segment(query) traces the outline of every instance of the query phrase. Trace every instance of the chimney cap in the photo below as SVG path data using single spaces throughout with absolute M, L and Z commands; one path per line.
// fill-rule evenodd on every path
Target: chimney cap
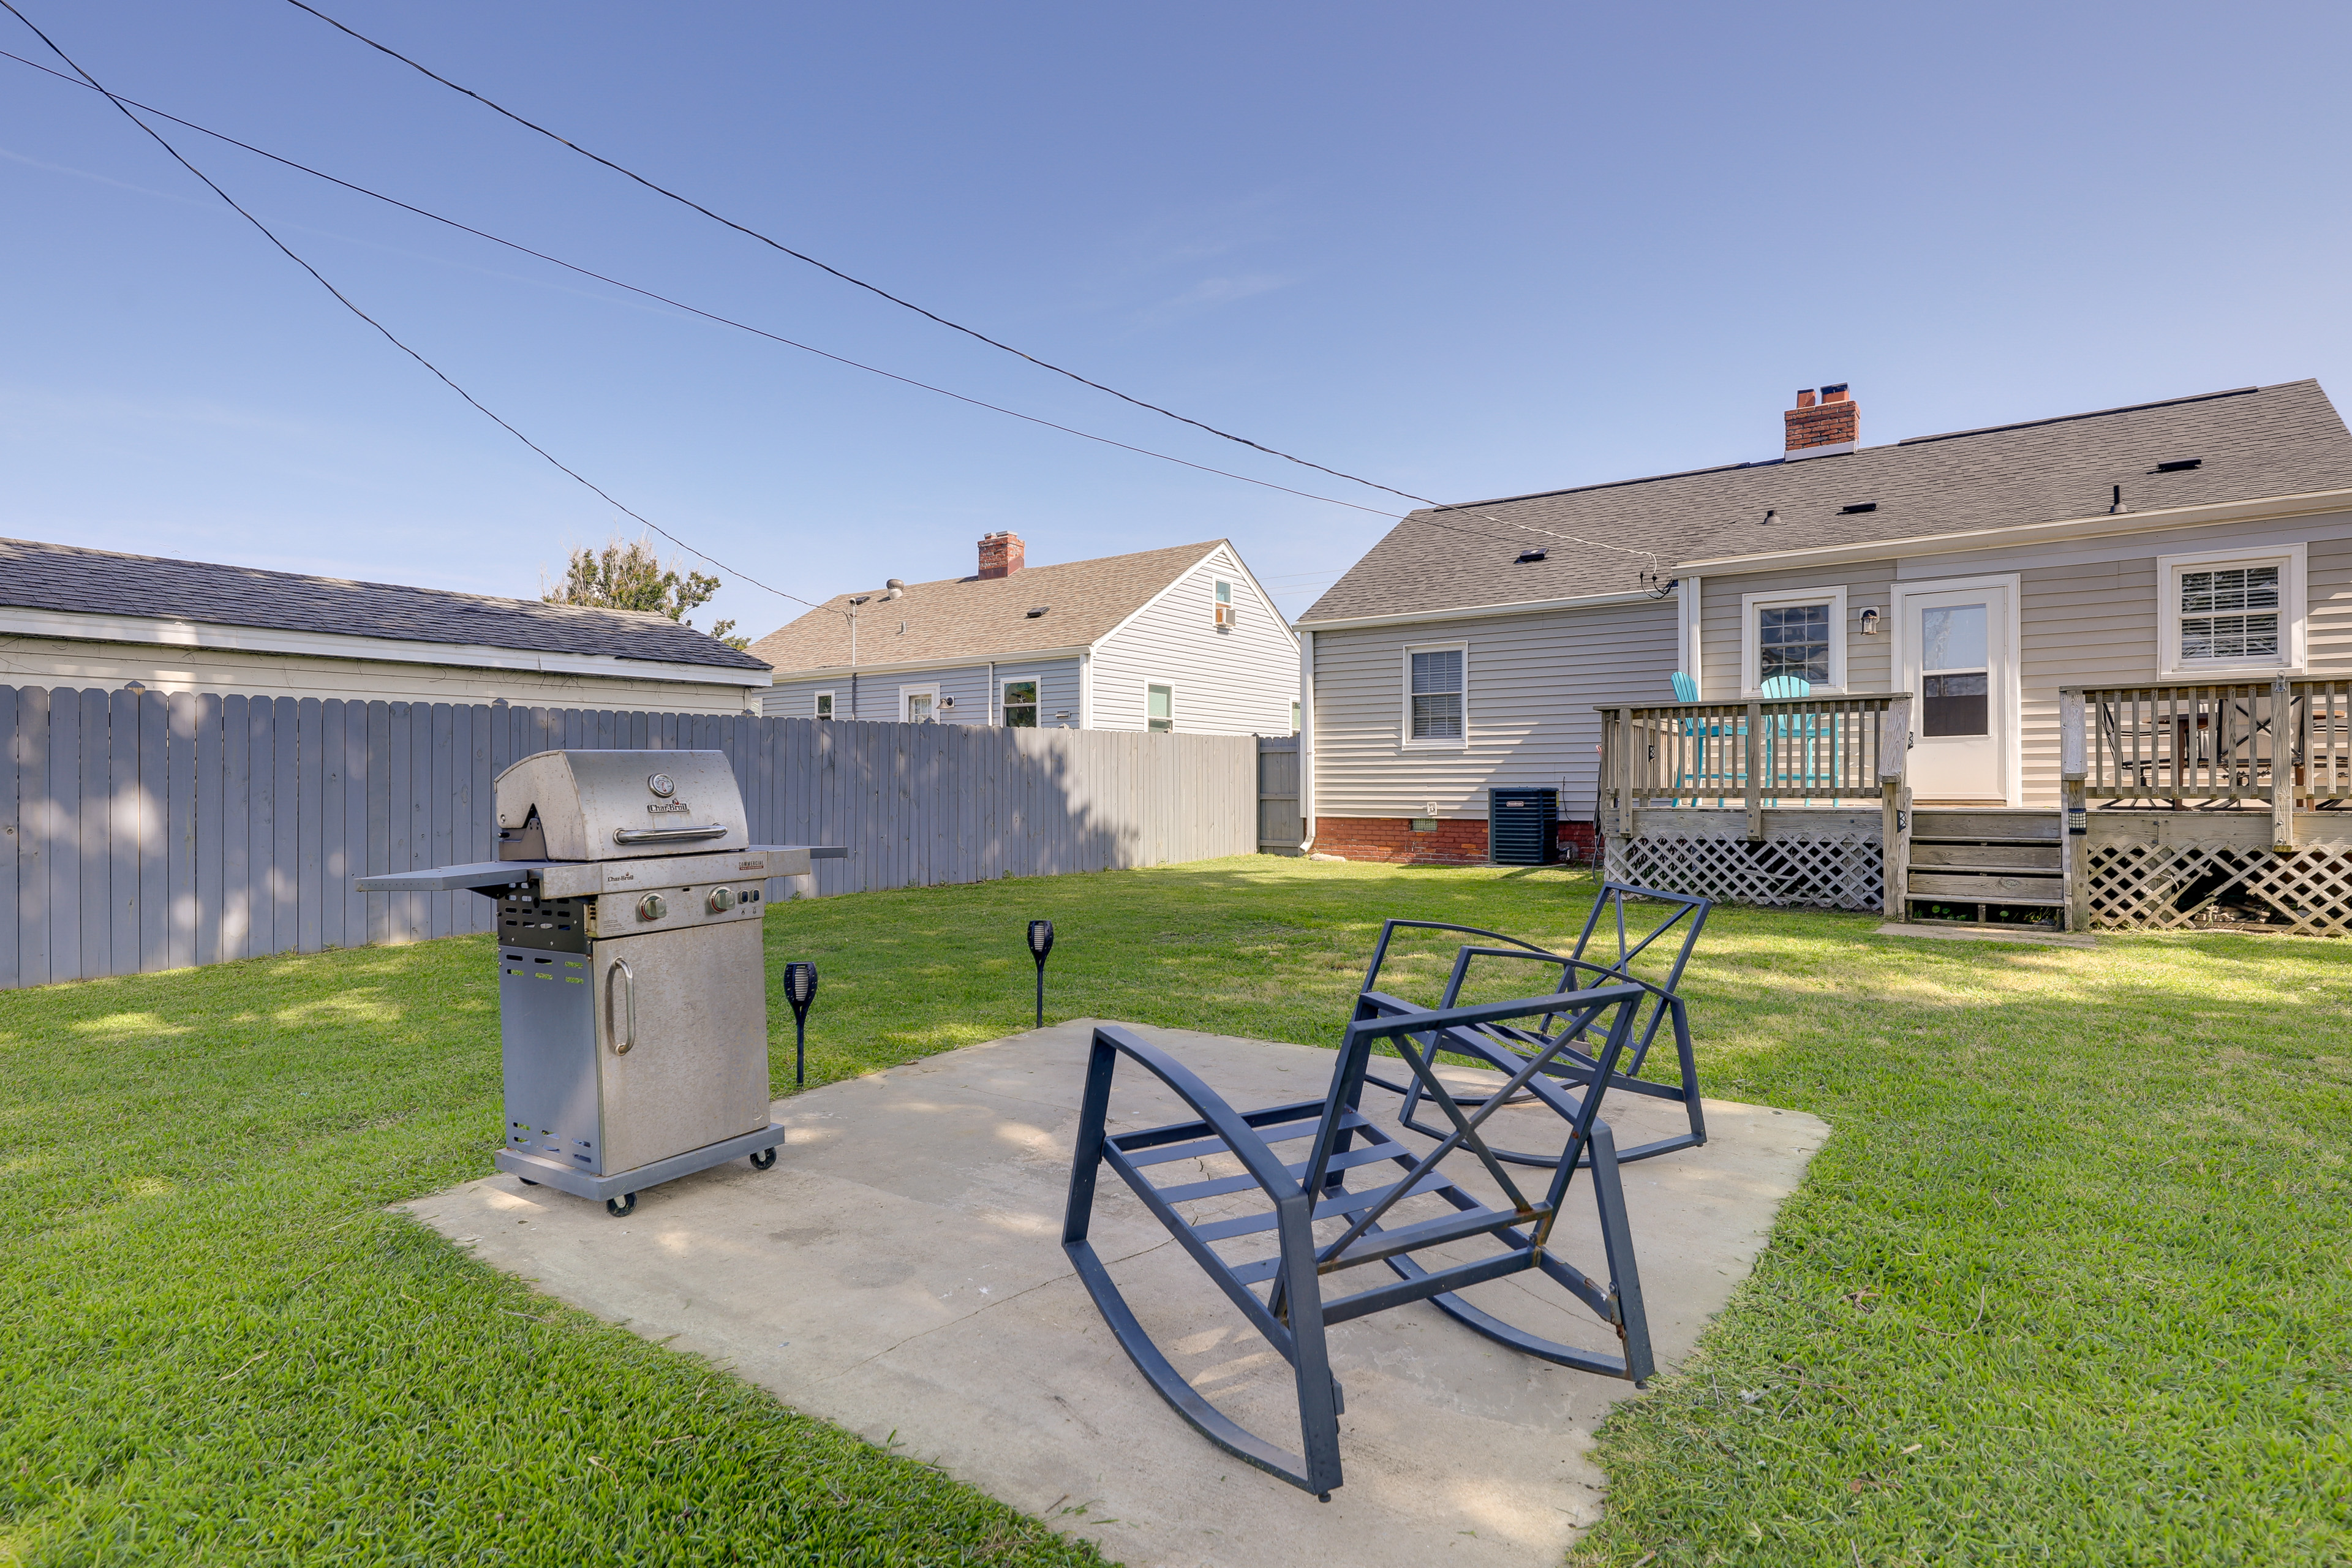
M 1821 390 L 1822 400 L 1823 404 L 1830 404 L 1847 400 L 1850 384 L 1840 383 L 1822 385 Z
M 1815 390 L 1811 387 L 1798 390 L 1795 401 L 1795 406 L 1801 409 L 1815 406 Z

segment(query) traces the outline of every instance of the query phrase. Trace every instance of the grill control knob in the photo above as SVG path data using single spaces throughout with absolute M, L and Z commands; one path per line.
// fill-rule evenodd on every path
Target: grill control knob
M 665 917 L 667 912 L 667 901 L 657 893 L 647 893 L 637 902 L 636 910 L 639 920 L 649 921 L 657 921 Z
M 721 913 L 732 909 L 738 900 L 732 888 L 719 887 L 712 889 L 708 897 L 708 907 L 711 913 Z

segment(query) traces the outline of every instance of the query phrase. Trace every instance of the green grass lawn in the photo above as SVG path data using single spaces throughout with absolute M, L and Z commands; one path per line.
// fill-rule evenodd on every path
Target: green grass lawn
M 2265 937 L 2107 938 L 2099 951 L 1875 939 L 1870 919 L 1723 910 L 1694 965 L 1689 991 L 1707 1092 L 1814 1112 L 1835 1129 L 1749 1280 L 1692 1360 L 1608 1425 L 1609 1514 L 1579 1563 L 2342 1563 L 2352 1560 L 2352 1222 L 2345 1165 L 2352 1099 L 2352 946 Z M 538 1299 L 382 1205 L 485 1173 L 499 1131 L 494 972 L 485 937 L 0 994 L 0 1562 L 1090 1563 L 1082 1517 L 1031 1521 L 925 1467 L 794 1414 L 715 1368 Z M 1406 869 L 1247 858 L 1185 868 L 843 897 L 771 910 L 770 959 L 814 958 L 824 977 L 811 1037 L 812 1083 L 1008 1034 L 1029 1021 L 1025 919 L 1056 921 L 1048 1016 L 1094 1015 L 1329 1046 L 1381 916 L 1444 917 L 1555 941 L 1574 929 L 1592 887 L 1576 873 Z M 774 999 L 774 1081 L 791 1085 L 792 1020 Z M 1407 984 L 1431 984 L 1434 957 L 1408 963 Z

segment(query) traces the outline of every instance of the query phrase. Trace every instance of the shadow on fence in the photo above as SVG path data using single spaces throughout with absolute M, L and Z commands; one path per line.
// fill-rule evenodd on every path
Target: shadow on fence
M 516 760 L 549 749 L 720 750 L 732 761 L 757 842 L 845 845 L 849 859 L 818 863 L 818 894 L 1116 868 L 1249 853 L 1257 847 L 1255 738 L 838 721 L 740 716 L 0 687 L 0 900 L 16 918 L 0 925 L 0 988 L 489 930 L 488 902 L 466 893 L 362 896 L 350 889 L 354 876 L 492 858 L 491 778 Z

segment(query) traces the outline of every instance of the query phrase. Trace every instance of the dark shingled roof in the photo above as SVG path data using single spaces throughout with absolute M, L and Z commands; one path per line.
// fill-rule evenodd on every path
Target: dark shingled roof
M 1206 557 L 1222 540 L 1016 571 L 1003 578 L 965 577 L 906 584 L 901 599 L 885 602 L 878 587 L 860 612 L 858 653 L 861 664 L 878 665 L 943 658 L 1006 658 L 1044 649 L 1090 646 Z M 839 668 L 849 664 L 848 595 L 841 595 L 756 641 L 752 648 L 779 672 Z M 1046 614 L 1032 618 L 1027 612 L 1038 607 Z
M 2145 510 L 2352 488 L 2352 436 L 2315 381 L 2307 380 L 1901 441 L 1838 456 L 1745 464 L 1412 512 L 1306 612 L 1298 624 L 1637 591 L 1649 560 L 1557 536 L 1560 534 L 1654 554 L 1662 581 L 1685 562 L 2011 527 L 2105 513 L 2117 483 L 2127 509 Z M 2201 458 L 2196 469 L 2155 474 L 2158 464 Z M 1520 551 L 1547 549 L 1544 562 L 1514 563 Z M 1874 510 L 1847 513 L 1843 508 L 1874 503 Z
M 62 612 L 142 616 L 240 626 L 615 658 L 625 659 L 747 669 L 765 669 L 763 661 L 659 614 L 587 608 L 93 550 L 0 538 L 0 605 Z

